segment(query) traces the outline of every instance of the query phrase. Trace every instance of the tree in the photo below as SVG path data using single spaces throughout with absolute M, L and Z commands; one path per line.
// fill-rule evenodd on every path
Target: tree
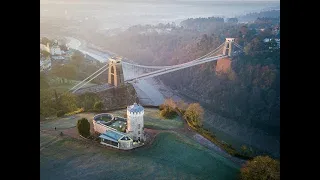
M 167 99 L 165 99 L 164 104 L 164 106 L 171 107 L 169 108 L 175 109 L 176 108 L 176 104 L 174 100 L 171 98 Z
M 46 58 L 50 56 L 50 53 L 44 50 L 41 50 L 41 52 L 42 56 Z
M 265 45 L 263 42 L 263 40 L 256 37 L 257 38 L 251 39 L 253 40 L 244 47 L 244 52 L 247 54 L 252 55 L 252 56 L 256 54 L 257 50 L 258 51 L 266 50 Z
M 245 156 L 247 154 L 248 150 L 247 146 L 243 145 L 242 144 L 241 149 L 242 152 Z
M 97 94 L 89 92 L 79 95 L 77 99 L 78 101 L 77 103 L 79 107 L 83 107 L 86 111 L 89 110 L 95 109 L 94 108 L 95 102 L 99 101 L 100 99 Z
M 78 132 L 81 136 L 86 137 L 86 138 L 90 136 L 90 125 L 89 121 L 85 118 L 81 118 L 83 119 L 79 119 L 77 122 L 77 126 Z
M 59 105 L 60 105 L 59 109 L 64 111 L 65 112 L 72 112 L 78 109 L 77 104 L 77 96 L 71 93 L 66 93 L 62 94 L 58 99 L 59 99 Z
M 49 88 L 49 82 L 48 84 L 47 79 L 43 73 L 40 73 L 40 89 L 45 89 Z
M 65 64 L 67 65 L 59 66 L 54 66 L 51 71 L 52 74 L 61 78 L 70 79 L 75 79 L 77 74 L 77 71 L 75 66 L 71 64 Z
M 65 112 L 61 110 L 59 110 L 58 112 L 57 110 L 57 115 L 55 116 L 59 117 L 63 117 L 61 116 L 65 115 Z
M 165 118 L 171 118 L 175 116 L 176 114 L 176 110 L 175 112 L 176 107 L 176 103 L 171 98 L 169 99 L 165 99 L 164 103 L 161 105 L 160 105 L 159 109 L 161 110 L 160 113 L 161 116 Z
M 47 45 L 47 43 L 51 44 L 51 40 L 50 40 L 46 37 L 42 37 L 41 40 L 41 44 Z
M 80 67 L 84 62 L 85 61 L 84 54 L 78 51 L 75 51 L 72 56 L 71 58 L 71 62 L 70 63 L 79 69 Z
M 94 109 L 98 111 L 101 111 L 104 107 L 104 106 L 102 101 L 99 101 L 94 104 Z
M 55 115 L 56 111 L 56 104 L 54 100 L 53 101 L 54 95 L 53 91 L 52 91 L 48 89 L 40 89 L 40 114 L 45 117 L 52 116 L 50 115 Z
M 178 100 L 177 107 L 180 112 L 180 113 L 184 114 L 187 108 L 188 108 L 188 104 L 186 103 L 182 100 L 180 100 L 179 102 Z
M 229 23 L 238 23 L 238 19 L 236 18 L 228 18 L 227 21 Z
M 280 178 L 280 162 L 271 158 L 267 156 L 258 156 L 253 159 L 247 162 L 244 167 L 241 168 L 241 172 L 240 177 L 241 180 L 279 180 Z
M 196 127 L 201 127 L 202 125 L 202 123 L 204 112 L 203 108 L 201 107 L 199 103 L 193 103 L 189 105 L 185 112 L 184 116 L 188 122 L 192 125 Z

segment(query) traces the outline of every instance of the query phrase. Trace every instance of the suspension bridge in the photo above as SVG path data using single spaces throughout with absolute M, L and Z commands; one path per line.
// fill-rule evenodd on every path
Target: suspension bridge
M 149 66 L 136 64 L 124 61 L 119 57 L 114 57 L 110 58 L 108 63 L 70 89 L 69 88 L 69 92 L 75 93 L 86 92 L 97 92 L 105 90 L 114 87 L 122 85 L 126 83 L 134 83 L 140 80 L 158 76 L 172 72 L 191 67 L 225 58 L 234 56 L 243 51 L 243 48 L 238 44 L 234 42 L 234 38 L 226 38 L 226 41 L 220 45 L 215 49 L 205 55 L 193 60 L 186 63 L 179 64 L 170 66 Z M 87 88 L 82 88 L 87 84 L 107 70 L 108 70 L 108 84 L 100 85 L 95 86 Z

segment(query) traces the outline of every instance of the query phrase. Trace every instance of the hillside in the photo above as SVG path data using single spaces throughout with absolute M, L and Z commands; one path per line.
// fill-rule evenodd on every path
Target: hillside
M 210 63 L 190 68 L 159 77 L 164 83 L 191 101 L 200 101 L 207 111 L 205 125 L 218 136 L 239 149 L 244 144 L 254 148 L 258 154 L 265 152 L 274 156 L 279 157 L 280 95 L 280 52 L 275 41 L 264 43 L 263 38 L 280 38 L 279 26 L 279 21 L 271 18 L 258 18 L 253 23 L 247 24 L 223 22 L 218 18 L 199 18 L 184 21 L 184 26 L 177 26 L 173 24 L 145 25 L 134 26 L 125 31 L 109 37 L 98 35 L 91 35 L 97 45 L 133 60 L 140 64 L 151 65 L 172 65 L 187 62 L 197 58 L 211 51 L 223 42 L 226 37 L 235 37 L 237 43 L 244 47 L 245 54 L 232 60 L 220 60 L 215 63 Z M 210 26 L 204 26 L 207 22 Z

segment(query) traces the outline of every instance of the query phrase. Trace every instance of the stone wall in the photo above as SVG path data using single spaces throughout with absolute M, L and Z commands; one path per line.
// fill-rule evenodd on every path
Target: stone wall
M 121 108 L 125 108 L 128 106 L 133 104 L 133 103 L 138 101 L 137 94 L 134 88 L 131 84 L 127 84 L 125 85 L 124 85 L 105 90 L 106 91 L 97 92 L 97 94 L 100 98 L 102 102 L 103 102 L 106 109 L 107 110 L 117 109 Z
M 93 122 L 94 131 L 100 133 L 101 134 L 107 131 L 108 129 L 109 131 L 109 127 L 103 124 L 99 123 L 98 124 L 95 120 L 91 121 Z

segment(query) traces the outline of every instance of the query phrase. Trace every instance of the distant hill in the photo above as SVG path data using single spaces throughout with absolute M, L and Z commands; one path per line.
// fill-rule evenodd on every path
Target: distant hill
M 272 10 L 268 11 L 264 11 L 256 13 L 250 13 L 245 15 L 239 16 L 237 17 L 240 23 L 241 22 L 250 22 L 254 21 L 258 18 L 280 18 L 280 10 Z

